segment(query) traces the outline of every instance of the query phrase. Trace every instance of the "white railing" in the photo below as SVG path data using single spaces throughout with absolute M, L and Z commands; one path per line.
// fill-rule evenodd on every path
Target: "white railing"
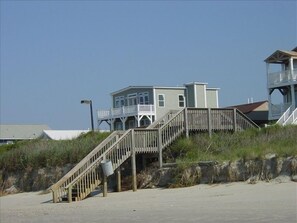
M 292 82 L 297 81 L 297 69 L 296 69 L 292 72 L 289 70 L 282 71 L 278 72 L 270 73 L 268 75 L 268 83 L 270 87 L 274 86 L 288 83 Z
M 287 119 L 283 124 L 284 125 L 295 124 L 297 120 L 297 108 L 296 108 Z
M 291 113 L 291 110 L 292 106 L 291 106 L 286 110 L 287 111 L 283 113 L 281 117 L 280 117 L 276 123 L 276 124 L 283 125 L 284 125 L 284 124 L 287 120 L 289 117 Z
M 97 112 L 98 118 L 99 120 L 103 120 L 107 119 L 123 117 L 127 116 L 140 115 L 154 115 L 155 113 L 155 109 L 154 105 L 141 105 L 137 104 L 139 105 L 125 106 L 118 108 L 112 108 L 108 110 L 98 110 Z
M 279 119 L 282 115 L 282 114 L 286 112 L 287 110 L 291 105 L 291 103 L 286 103 L 282 104 L 272 104 L 269 112 L 271 113 L 269 115 L 270 119 Z

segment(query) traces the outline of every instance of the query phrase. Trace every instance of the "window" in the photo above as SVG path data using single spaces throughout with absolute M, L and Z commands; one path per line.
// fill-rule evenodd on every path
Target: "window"
M 159 107 L 165 107 L 165 95 L 163 94 L 159 94 L 158 97 L 158 101 Z
M 139 104 L 142 105 L 148 105 L 149 103 L 149 97 L 148 92 L 142 92 L 144 93 L 139 93 L 139 97 L 138 95 L 139 99 Z
M 185 99 L 183 95 L 178 95 L 179 103 L 179 107 L 185 107 Z
M 119 108 L 125 105 L 125 103 L 124 96 L 117 96 L 119 97 L 115 97 L 115 108 Z
M 137 94 L 135 93 L 133 94 L 129 94 L 127 97 L 127 103 L 128 101 L 127 105 L 130 106 L 138 104 L 137 103 Z

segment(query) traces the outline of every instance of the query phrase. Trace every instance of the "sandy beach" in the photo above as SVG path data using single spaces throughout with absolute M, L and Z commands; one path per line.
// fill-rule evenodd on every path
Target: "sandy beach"
M 80 202 L 53 204 L 51 194 L 42 194 L 39 192 L 23 193 L 1 197 L 0 200 L 1 209 L 0 218 L 0 223 L 26 223 L 55 222 L 80 222 L 89 223 L 94 222 L 107 223 L 150 222 L 224 222 L 255 222 L 296 223 L 297 219 L 297 206 L 296 202 L 297 188 L 297 184 L 293 182 L 283 183 L 272 182 L 268 183 L 262 182 L 252 185 L 244 182 L 242 183 L 218 184 L 214 185 L 199 185 L 187 188 L 169 189 L 146 189 L 135 192 L 129 191 L 118 193 L 109 193 L 107 197 L 103 198 L 101 192 Z

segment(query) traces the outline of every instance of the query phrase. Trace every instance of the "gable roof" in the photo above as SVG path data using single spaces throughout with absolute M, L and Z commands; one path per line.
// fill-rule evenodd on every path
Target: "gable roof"
M 44 130 L 43 133 L 44 133 L 43 138 L 46 138 L 54 140 L 69 140 L 74 139 L 85 133 L 89 132 L 89 130 Z
M 19 140 L 34 139 L 39 138 L 42 134 L 44 129 L 45 130 L 51 129 L 46 125 L 7 125 L 3 124 L 5 125 L 0 125 L 0 139 L 3 140 Z
M 264 106 L 266 110 L 266 106 L 268 111 L 268 101 L 260 101 L 258 102 L 246 104 L 237 105 L 228 107 L 226 108 L 235 108 L 239 110 L 243 113 L 246 114 L 256 110 L 258 108 L 262 106 Z
M 297 58 L 297 47 L 290 51 L 282 50 L 278 50 L 276 51 L 264 60 L 267 63 L 282 63 L 282 62 L 287 60 L 292 57 L 295 58 Z

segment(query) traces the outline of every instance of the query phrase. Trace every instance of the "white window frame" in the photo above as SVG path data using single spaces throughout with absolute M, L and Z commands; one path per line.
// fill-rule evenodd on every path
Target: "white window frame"
M 149 93 L 147 92 L 142 92 L 138 94 L 138 103 L 141 105 L 148 105 L 149 103 Z M 142 99 L 142 103 L 141 101 Z
M 130 106 L 137 105 L 137 93 L 132 93 L 134 94 L 128 94 L 127 97 L 127 106 Z
M 158 106 L 161 107 L 165 107 L 165 94 L 158 94 Z M 160 96 L 163 96 L 163 99 L 160 100 Z M 163 105 L 160 105 L 160 103 L 163 103 Z
M 184 95 L 180 94 L 178 96 L 178 104 L 180 108 L 186 107 L 185 106 L 185 99 Z M 182 101 L 181 102 L 180 97 L 182 97 Z M 182 107 L 181 105 L 182 102 Z
M 125 105 L 125 101 L 124 96 L 119 96 L 115 97 L 115 108 L 119 108 L 124 106 Z

